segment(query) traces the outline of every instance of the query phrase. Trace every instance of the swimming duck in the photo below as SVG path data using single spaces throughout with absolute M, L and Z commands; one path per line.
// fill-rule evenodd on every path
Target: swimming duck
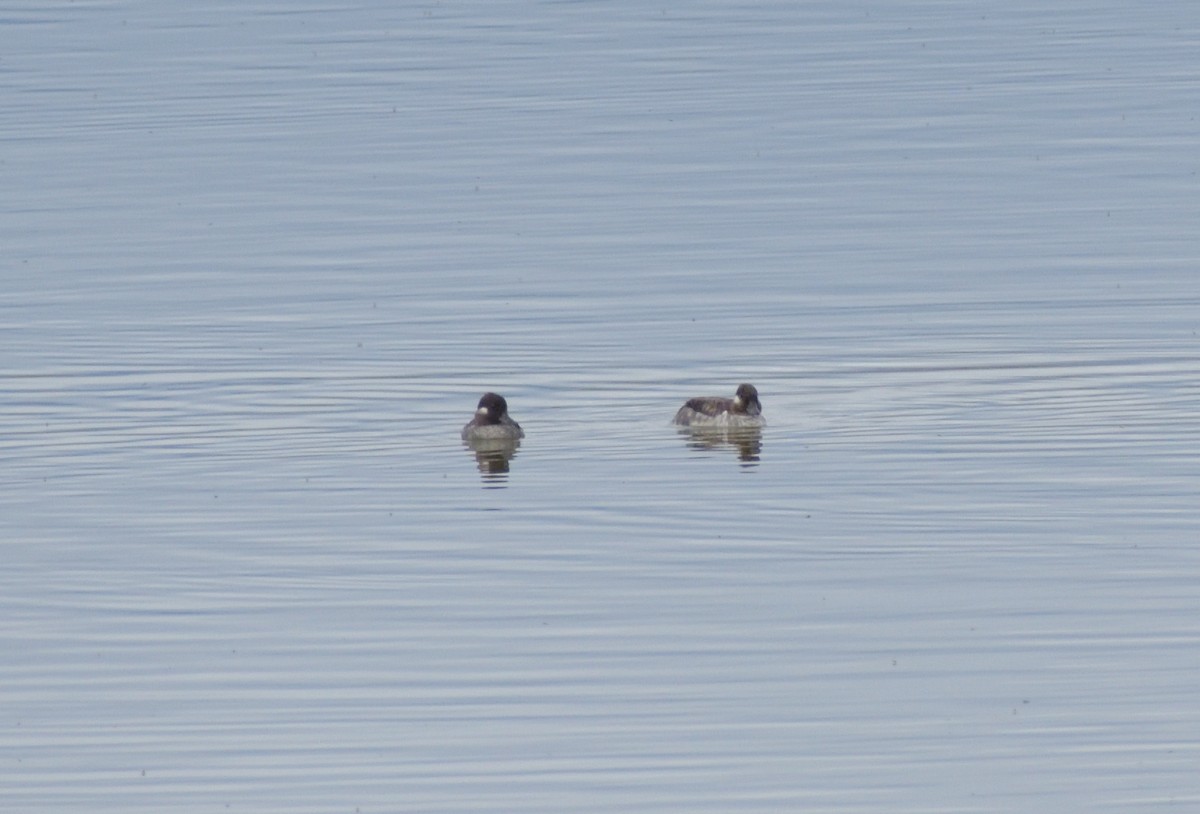
M 684 426 L 718 426 L 734 428 L 760 428 L 766 425 L 761 413 L 761 405 L 756 388 L 748 383 L 739 385 L 733 398 L 717 397 L 698 397 L 689 399 L 677 412 L 672 423 Z
M 508 408 L 506 400 L 498 394 L 489 392 L 484 394 L 481 398 L 473 418 L 463 427 L 461 436 L 464 441 L 495 440 L 516 440 L 524 437 L 524 433 L 519 424 L 508 415 Z

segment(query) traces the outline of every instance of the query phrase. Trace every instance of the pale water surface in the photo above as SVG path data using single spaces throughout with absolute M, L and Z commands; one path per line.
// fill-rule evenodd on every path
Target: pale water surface
M 0 12 L 0 276 L 0 808 L 6 811 L 344 812 L 1135 812 L 1200 809 L 1200 12 L 1194 3 L 822 3 L 335 3 L 38 2 Z M 729 395 L 740 380 L 758 385 L 770 426 L 751 446 L 697 442 L 667 424 L 688 395 Z M 486 389 L 501 391 L 529 435 L 500 472 L 479 464 L 457 435 Z

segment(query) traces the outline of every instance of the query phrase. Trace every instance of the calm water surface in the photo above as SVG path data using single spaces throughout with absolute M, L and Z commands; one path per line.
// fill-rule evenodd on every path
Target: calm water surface
M 655 8 L 633 3 L 199 4 L 80 2 L 9 7 L 2 16 L 0 265 L 0 807 L 14 811 L 494 812 L 775 811 L 875 812 L 1186 811 L 1200 806 L 1200 548 L 1200 182 L 1199 15 L 1191 3 L 1125 4 L 768 3 Z M 759 386 L 769 426 L 748 444 L 680 435 L 668 420 L 689 395 L 729 395 L 741 380 Z M 457 436 L 484 390 L 503 392 L 528 436 L 503 465 L 479 461 Z

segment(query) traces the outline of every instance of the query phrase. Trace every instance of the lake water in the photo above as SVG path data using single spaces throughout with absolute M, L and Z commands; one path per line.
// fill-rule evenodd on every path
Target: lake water
M 482 812 L 1143 812 L 1200 808 L 1200 390 L 1200 13 L 1194 3 L 715 3 L 449 2 L 49 3 L 9 5 L 0 15 L 0 243 L 0 807 L 7 811 Z M 742 380 L 758 385 L 769 426 L 748 445 L 682 435 L 667 422 L 689 395 L 729 395 Z M 502 465 L 478 460 L 457 436 L 484 390 L 503 392 L 528 437 Z

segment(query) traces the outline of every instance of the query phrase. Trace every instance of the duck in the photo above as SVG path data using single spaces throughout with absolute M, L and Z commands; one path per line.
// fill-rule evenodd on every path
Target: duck
M 488 392 L 481 397 L 473 417 L 462 429 L 461 436 L 464 441 L 515 441 L 523 438 L 525 434 L 519 424 L 508 415 L 508 406 L 504 397 L 496 393 Z
M 765 426 L 757 389 L 752 384 L 744 383 L 738 386 L 733 398 L 719 397 L 695 397 L 688 400 L 675 414 L 672 423 L 681 426 L 704 426 L 753 429 Z

